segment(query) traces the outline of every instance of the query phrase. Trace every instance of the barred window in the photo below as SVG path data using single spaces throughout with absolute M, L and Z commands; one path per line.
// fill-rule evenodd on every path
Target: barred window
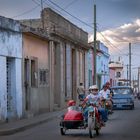
M 40 85 L 48 85 L 48 78 L 49 80 L 48 73 L 49 71 L 46 69 L 40 69 L 40 74 L 39 72 L 40 78 Z
M 31 62 L 31 86 L 33 87 L 37 87 L 37 59 L 32 59 Z

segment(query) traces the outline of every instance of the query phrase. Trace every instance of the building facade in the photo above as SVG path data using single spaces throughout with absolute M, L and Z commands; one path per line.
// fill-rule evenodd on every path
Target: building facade
M 104 84 L 108 81 L 109 81 L 109 60 L 110 56 L 108 50 L 108 49 L 104 44 L 99 41 L 97 41 L 97 46 L 96 50 L 97 48 L 96 54 L 97 52 L 96 57 L 96 82 L 99 88 L 100 90 Z M 88 64 L 89 80 L 89 86 L 93 84 L 94 70 L 94 50 L 93 43 L 89 43 L 89 44 L 91 47 L 91 48 L 88 54 Z
M 6 18 L 4 17 L 0 17 L 0 64 L 0 111 L 0 120 L 2 121 L 15 119 L 23 117 L 22 116 L 22 35 L 20 25 L 20 23 L 11 19 Z
M 97 71 L 96 69 L 97 73 L 97 84 L 99 88 L 100 90 L 106 82 L 109 81 L 109 61 L 110 57 L 108 49 L 109 48 L 105 46 L 102 42 L 98 41 L 97 40 L 98 47 L 97 47 L 100 51 L 97 56 Z
M 50 61 L 49 70 L 50 82 L 49 80 L 50 92 L 50 110 L 54 110 L 56 108 L 62 108 L 66 105 L 66 101 L 70 99 L 78 100 L 77 99 L 77 87 L 82 82 L 86 89 L 88 86 L 88 71 L 87 67 L 88 67 L 87 63 L 88 55 L 87 55 L 89 47 L 88 44 L 88 34 L 80 28 L 75 25 L 60 15 L 49 8 L 45 8 L 42 12 L 41 17 L 40 19 L 26 20 L 22 20 L 21 23 L 25 25 L 30 26 L 36 29 L 39 28 L 43 28 L 48 33 L 49 37 L 49 55 Z
M 120 61 L 115 61 L 117 62 L 112 61 L 109 63 L 110 75 L 110 82 L 112 86 L 119 85 L 119 83 L 120 83 L 124 84 L 120 81 L 123 79 L 124 79 L 124 69 L 123 71 L 124 68 L 123 63 Z
M 50 74 L 49 67 L 50 60 L 49 55 L 49 42 L 48 35 L 43 32 L 42 30 L 38 29 L 34 29 L 26 26 L 22 26 L 23 36 L 23 64 L 22 62 L 23 68 L 23 78 L 22 76 L 23 82 L 23 106 L 24 114 L 27 115 L 35 115 L 41 113 L 46 112 L 50 110 L 50 93 L 49 76 L 50 78 L 49 72 Z

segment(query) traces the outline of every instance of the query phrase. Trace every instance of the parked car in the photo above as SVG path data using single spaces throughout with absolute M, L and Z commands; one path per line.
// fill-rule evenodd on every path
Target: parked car
M 113 109 L 134 109 L 134 102 L 133 89 L 129 86 L 113 86 L 115 87 L 111 87 L 111 91 L 112 90 L 114 95 L 113 96 L 112 101 L 113 99 Z

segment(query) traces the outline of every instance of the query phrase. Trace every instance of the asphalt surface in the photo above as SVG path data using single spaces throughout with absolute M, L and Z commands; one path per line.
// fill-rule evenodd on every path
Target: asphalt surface
M 140 140 L 140 101 L 136 101 L 135 104 L 135 109 L 133 110 L 123 110 L 115 111 L 114 114 L 109 117 L 109 121 L 106 123 L 106 127 L 102 128 L 99 136 L 94 135 L 96 136 L 92 139 L 99 140 Z M 59 122 L 60 118 L 56 117 L 58 118 L 52 120 L 48 122 L 34 127 L 35 128 L 28 129 L 22 132 L 17 133 L 12 135 L 4 136 L 0 136 L 0 140 L 90 140 L 88 133 L 88 130 L 71 130 L 66 132 L 68 133 L 64 136 L 61 136 L 59 128 Z

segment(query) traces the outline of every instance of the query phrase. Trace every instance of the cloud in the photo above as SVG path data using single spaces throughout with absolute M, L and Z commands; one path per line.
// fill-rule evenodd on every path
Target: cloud
M 126 48 L 127 46 L 128 48 L 128 43 L 131 42 L 131 43 L 140 42 L 140 19 L 137 19 L 131 23 L 126 23 L 116 28 L 106 30 L 101 32 L 102 33 L 97 33 L 97 39 L 104 43 L 105 45 L 109 47 L 110 52 L 114 53 L 118 50 L 115 48 L 119 48 L 120 51 Z M 92 41 L 93 40 L 93 36 L 91 37 L 89 37 L 89 41 Z

